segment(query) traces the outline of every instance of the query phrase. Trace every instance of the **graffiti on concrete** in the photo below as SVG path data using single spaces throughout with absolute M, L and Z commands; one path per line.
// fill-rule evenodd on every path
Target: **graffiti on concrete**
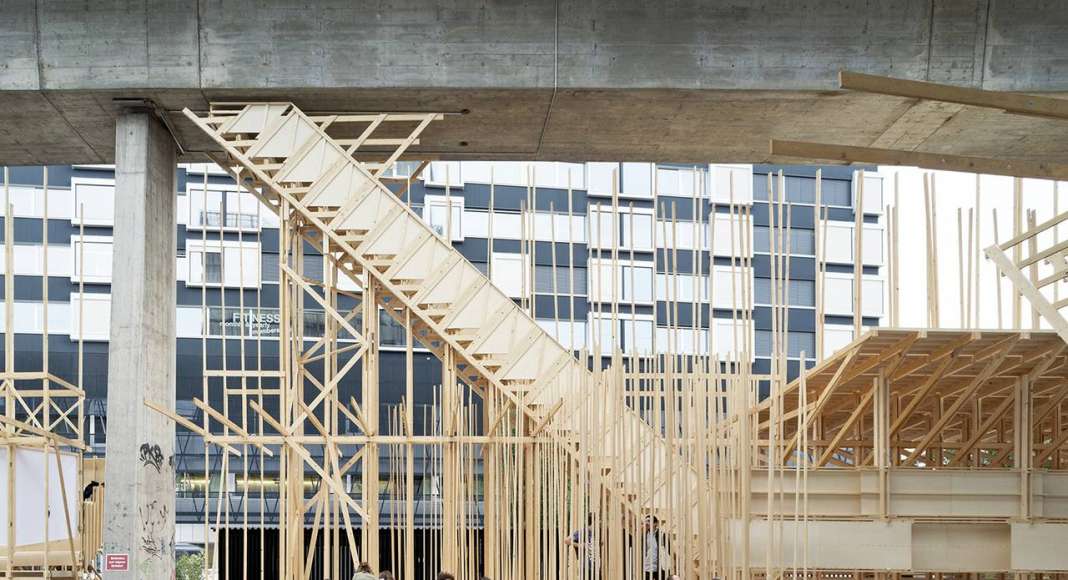
M 157 444 L 152 444 L 145 442 L 140 447 L 140 460 L 143 466 L 154 468 L 158 474 L 162 472 L 163 463 L 164 459 L 161 447 Z
M 161 558 L 168 554 L 172 539 L 168 530 L 169 511 L 168 507 L 157 500 L 152 500 L 139 509 L 141 522 L 141 549 L 152 558 Z

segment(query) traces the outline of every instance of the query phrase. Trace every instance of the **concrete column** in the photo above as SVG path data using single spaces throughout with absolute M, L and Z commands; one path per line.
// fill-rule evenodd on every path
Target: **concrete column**
M 146 400 L 173 409 L 175 401 L 176 229 L 176 148 L 169 134 L 155 117 L 142 111 L 119 115 L 116 125 L 116 172 L 112 304 L 108 372 L 108 424 L 103 541 L 105 554 L 128 554 L 130 571 L 104 573 L 105 579 L 172 578 L 174 574 L 175 500 L 174 442 L 176 429 L 169 419 L 143 405 Z

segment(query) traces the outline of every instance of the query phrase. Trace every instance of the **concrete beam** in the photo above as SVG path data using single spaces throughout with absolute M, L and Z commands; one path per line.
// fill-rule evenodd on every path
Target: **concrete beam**
M 580 159 L 774 162 L 763 149 L 769 137 L 871 146 L 889 140 L 943 153 L 1012 155 L 1029 160 L 1051 160 L 1068 152 L 1066 132 L 1046 121 L 968 110 L 946 115 L 915 114 L 913 99 L 845 94 L 835 89 L 838 69 L 991 89 L 1068 94 L 1067 10 L 1045 0 L 963 0 L 950 3 L 908 0 L 860 3 L 829 0 L 790 2 L 780 0 L 650 3 L 639 0 L 488 3 L 466 0 L 437 5 L 413 0 L 390 0 L 372 7 L 339 0 L 294 5 L 283 0 L 42 2 L 6 0 L 0 13 L 0 163 L 109 162 L 113 157 L 114 97 L 150 97 L 171 114 L 183 145 L 192 152 L 210 145 L 176 114 L 184 106 L 203 110 L 211 100 L 292 100 L 309 111 L 469 111 L 431 129 L 413 153 L 441 158 Z
M 103 544 L 105 552 L 129 554 L 130 573 L 111 573 L 106 578 L 172 578 L 174 573 L 174 423 L 144 406 L 146 400 L 173 410 L 175 398 L 175 347 L 176 149 L 167 131 L 149 112 L 120 114 L 116 124 L 116 165 L 115 210 L 111 327 L 108 369 L 108 426 Z

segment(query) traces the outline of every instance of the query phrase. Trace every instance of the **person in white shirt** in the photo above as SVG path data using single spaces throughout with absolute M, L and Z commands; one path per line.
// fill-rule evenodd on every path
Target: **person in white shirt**
M 670 559 L 665 536 L 660 530 L 658 517 L 648 514 L 644 519 L 643 526 L 644 531 L 643 554 L 643 580 L 663 580 L 670 569 Z

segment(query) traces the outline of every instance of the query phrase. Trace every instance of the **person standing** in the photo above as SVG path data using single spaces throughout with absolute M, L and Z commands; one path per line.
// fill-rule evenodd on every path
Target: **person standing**
M 660 530 L 658 517 L 648 514 L 643 521 L 644 536 L 643 549 L 643 580 L 663 580 L 671 570 L 671 560 L 667 545 L 666 539 Z
M 600 546 L 595 530 L 593 514 L 589 514 L 587 520 L 587 527 L 576 530 L 565 539 L 564 543 L 573 547 L 585 569 L 582 580 L 599 580 L 600 576 L 599 552 Z

